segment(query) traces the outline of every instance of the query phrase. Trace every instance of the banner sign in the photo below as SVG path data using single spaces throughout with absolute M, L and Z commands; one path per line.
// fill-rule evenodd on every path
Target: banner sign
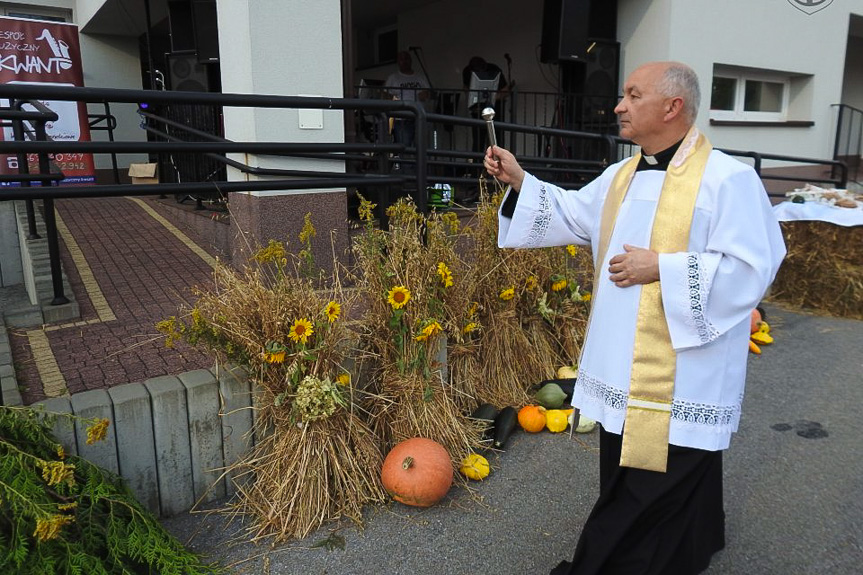
M 83 74 L 77 26 L 72 24 L 0 17 L 0 83 L 83 87 Z M 46 131 L 49 139 L 57 141 L 91 141 L 86 104 L 76 102 L 44 100 L 39 99 L 41 103 L 58 114 L 58 121 L 46 123 Z M 89 184 L 95 182 L 93 154 L 69 153 L 53 155 L 53 165 L 66 176 L 60 185 Z M 17 155 L 0 154 L 0 174 L 19 174 Z M 28 158 L 31 174 L 39 173 L 37 154 L 30 154 Z M 14 140 L 14 134 L 11 126 L 3 126 L 2 139 L 6 141 Z M 0 100 L 0 106 L 9 107 L 9 100 Z M 25 104 L 22 109 L 30 111 L 36 110 L 32 106 Z

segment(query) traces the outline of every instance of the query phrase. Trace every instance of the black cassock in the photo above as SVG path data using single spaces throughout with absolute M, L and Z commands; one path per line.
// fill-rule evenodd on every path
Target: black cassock
M 600 495 L 582 531 L 572 562 L 562 561 L 550 575 L 687 575 L 700 573 L 708 567 L 712 555 L 724 547 L 724 516 L 722 484 L 722 452 L 702 450 L 669 445 L 667 473 L 662 473 L 619 466 L 622 436 L 600 429 Z

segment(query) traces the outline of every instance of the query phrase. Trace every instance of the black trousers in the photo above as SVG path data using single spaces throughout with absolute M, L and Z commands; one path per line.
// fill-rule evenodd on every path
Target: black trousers
M 582 531 L 572 562 L 562 562 L 552 571 L 553 575 L 694 575 L 706 569 L 713 554 L 724 547 L 724 527 L 725 519 L 722 495 L 722 453 L 675 446 L 669 446 L 667 473 L 661 473 L 619 466 L 622 436 L 600 429 L 600 495 Z

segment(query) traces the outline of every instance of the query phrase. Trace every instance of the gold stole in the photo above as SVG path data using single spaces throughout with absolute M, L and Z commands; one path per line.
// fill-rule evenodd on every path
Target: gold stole
M 620 466 L 666 472 L 670 422 L 676 366 L 676 353 L 672 347 L 662 303 L 659 281 L 642 285 L 636 327 L 630 387 L 624 426 Z M 712 147 L 706 137 L 693 127 L 689 131 L 669 164 L 660 194 L 651 234 L 650 249 L 660 254 L 687 251 L 692 216 L 702 177 Z M 600 274 L 619 209 L 633 179 L 641 154 L 639 153 L 624 164 L 614 177 L 603 208 L 600 227 L 600 239 L 594 286 L 600 286 Z

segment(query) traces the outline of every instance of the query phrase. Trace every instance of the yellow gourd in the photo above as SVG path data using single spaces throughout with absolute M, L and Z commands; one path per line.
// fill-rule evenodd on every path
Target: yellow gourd
M 749 344 L 749 351 L 752 353 L 759 355 L 761 354 L 761 351 L 758 345 L 750 339 Z
M 751 340 L 757 344 L 768 345 L 774 342 L 774 338 L 767 333 L 759 331 L 751 334 Z
M 763 333 L 768 333 L 770 332 L 770 328 L 769 324 L 765 321 L 762 321 L 759 326 L 759 331 Z
M 486 458 L 476 453 L 471 453 L 462 460 L 460 467 L 460 472 L 470 479 L 477 480 L 481 480 L 488 476 L 490 471 L 490 465 Z
M 568 425 L 568 419 L 566 411 L 554 409 L 554 410 L 546 410 L 546 427 L 550 432 L 557 433 L 564 431 Z

